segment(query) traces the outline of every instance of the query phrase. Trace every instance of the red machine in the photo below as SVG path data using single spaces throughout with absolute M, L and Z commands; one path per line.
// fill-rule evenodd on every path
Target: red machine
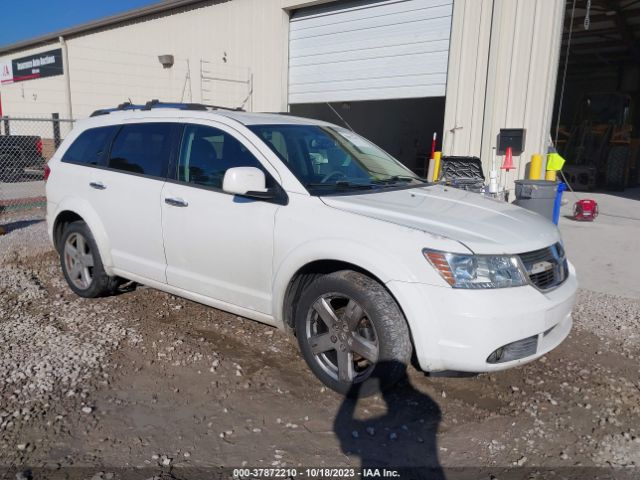
M 574 220 L 581 221 L 593 221 L 597 217 L 598 213 L 598 206 L 595 200 L 588 199 L 580 200 L 574 204 Z

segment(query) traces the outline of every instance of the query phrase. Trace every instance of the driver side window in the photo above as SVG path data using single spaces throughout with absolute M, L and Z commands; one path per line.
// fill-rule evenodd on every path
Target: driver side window
M 221 189 L 225 172 L 231 167 L 255 167 L 265 171 L 259 161 L 235 138 L 231 135 L 215 128 L 198 125 L 187 125 L 184 130 L 178 166 L 178 181 Z M 268 180 L 270 176 L 265 172 Z

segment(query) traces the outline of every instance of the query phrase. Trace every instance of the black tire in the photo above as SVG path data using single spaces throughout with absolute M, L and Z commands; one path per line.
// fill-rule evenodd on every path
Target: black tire
M 87 298 L 96 298 L 113 294 L 119 285 L 119 278 L 106 275 L 97 245 L 88 226 L 83 221 L 76 221 L 67 225 L 62 234 L 59 244 L 59 255 L 63 274 L 69 286 L 77 295 Z M 91 266 L 83 266 L 82 272 L 73 271 L 72 265 L 84 262 L 88 264 L 90 259 Z M 70 249 L 65 249 L 68 243 L 75 246 L 78 255 L 74 255 Z M 87 260 L 79 260 L 80 255 Z
M 305 289 L 297 305 L 295 316 L 295 330 L 302 355 L 312 371 L 326 386 L 339 393 L 353 397 L 365 397 L 379 392 L 395 384 L 406 375 L 406 369 L 411 360 L 412 348 L 409 329 L 403 314 L 394 299 L 384 287 L 370 277 L 354 271 L 344 270 L 321 276 Z M 319 312 L 322 308 L 332 320 L 328 322 L 322 319 Z M 345 368 L 338 368 L 339 365 L 351 365 Z M 359 352 L 366 351 L 365 356 L 361 356 Z
M 605 187 L 610 190 L 623 191 L 626 185 L 626 170 L 629 154 L 629 147 L 625 145 L 618 145 L 611 148 L 607 157 Z

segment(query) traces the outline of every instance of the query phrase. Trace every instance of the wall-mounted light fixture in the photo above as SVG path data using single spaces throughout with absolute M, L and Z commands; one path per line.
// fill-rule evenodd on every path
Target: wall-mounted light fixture
M 170 68 L 173 66 L 174 62 L 174 56 L 169 54 L 164 54 L 166 55 L 159 55 L 158 58 L 159 61 L 165 69 Z

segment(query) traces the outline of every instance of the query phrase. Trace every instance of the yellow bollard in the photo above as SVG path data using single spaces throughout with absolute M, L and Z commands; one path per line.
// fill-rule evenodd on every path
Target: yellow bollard
M 532 154 L 531 159 L 529 173 L 529 180 L 540 180 L 542 173 L 542 156 L 539 154 Z
M 553 170 L 547 170 L 545 176 L 545 180 L 555 182 L 557 179 L 557 171 Z
M 434 152 L 434 157 L 433 162 L 434 160 L 433 177 L 433 182 L 437 182 L 439 180 L 440 168 L 442 152 L 438 151 Z

